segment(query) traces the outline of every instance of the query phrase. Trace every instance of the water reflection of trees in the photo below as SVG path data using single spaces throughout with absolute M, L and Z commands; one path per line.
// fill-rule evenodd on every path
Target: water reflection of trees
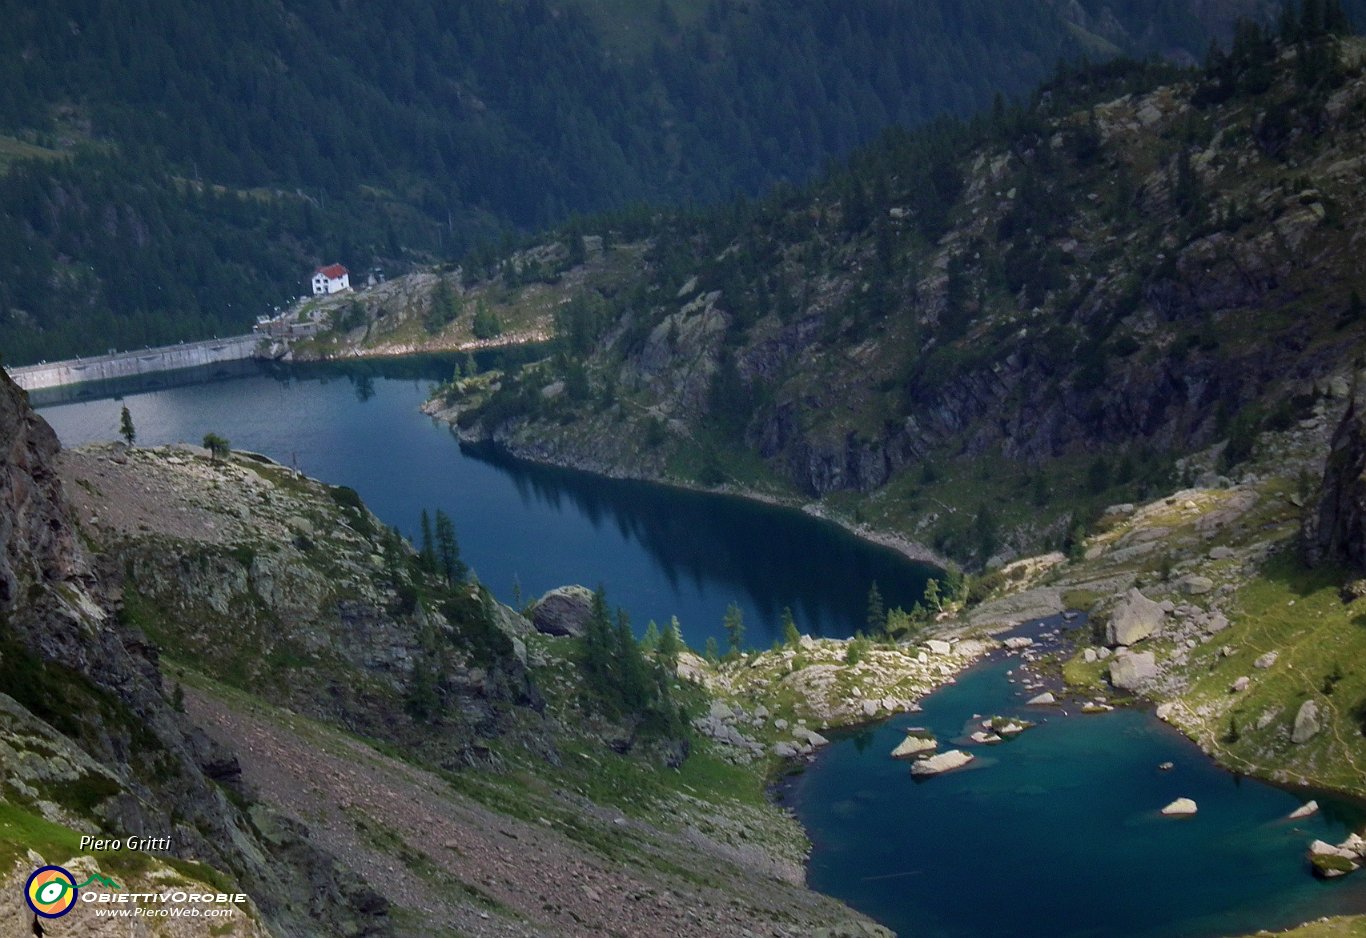
M 876 580 L 890 605 L 911 606 L 921 595 L 929 568 L 910 563 L 892 551 L 860 541 L 834 525 L 793 512 L 734 497 L 600 477 L 588 473 L 525 463 L 489 446 L 463 446 L 466 455 L 499 468 L 510 477 L 524 505 L 538 502 L 560 513 L 572 506 L 597 529 L 610 522 L 624 539 L 640 543 L 675 590 L 686 581 L 700 591 L 707 582 L 720 583 L 748 599 L 748 605 L 764 619 L 749 626 L 769 640 L 777 635 L 782 607 L 791 606 L 802 630 L 820 634 L 848 634 L 864 625 L 868 587 Z

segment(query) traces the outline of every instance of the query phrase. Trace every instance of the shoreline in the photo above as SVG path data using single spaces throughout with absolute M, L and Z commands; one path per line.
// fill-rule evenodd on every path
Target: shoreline
M 954 566 L 952 562 L 928 546 L 896 532 L 875 529 L 866 523 L 853 522 L 831 511 L 819 501 L 802 500 L 799 496 L 760 491 L 729 483 L 708 487 L 694 481 L 634 472 L 616 467 L 594 467 L 562 457 L 554 457 L 511 446 L 490 436 L 473 437 L 468 435 L 447 415 L 450 408 L 431 406 L 436 399 L 432 397 L 419 408 L 421 413 L 446 426 L 463 445 L 491 447 L 503 456 L 535 465 L 578 471 L 605 478 L 641 482 L 705 494 L 729 496 L 802 513 L 810 517 L 833 524 L 860 540 L 891 550 L 910 562 L 929 566 L 942 573 Z
M 388 360 L 427 356 L 455 355 L 485 351 L 495 351 L 513 348 L 533 348 L 547 343 L 551 336 L 543 331 L 532 330 L 518 333 L 510 333 L 490 339 L 465 341 L 449 346 L 399 344 L 369 348 L 350 346 L 343 350 L 306 357 L 290 357 L 287 362 L 305 364 L 345 363 L 351 361 L 373 359 Z

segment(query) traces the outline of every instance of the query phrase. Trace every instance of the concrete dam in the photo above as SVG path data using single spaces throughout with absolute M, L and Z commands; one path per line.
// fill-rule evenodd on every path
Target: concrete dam
M 25 390 L 34 391 L 90 382 L 104 381 L 205 366 L 254 358 L 261 343 L 270 341 L 259 334 L 244 335 L 91 357 L 10 368 L 5 369 L 14 381 Z

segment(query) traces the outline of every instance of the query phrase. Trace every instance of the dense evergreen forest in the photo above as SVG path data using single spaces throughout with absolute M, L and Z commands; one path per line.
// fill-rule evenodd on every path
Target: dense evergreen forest
M 474 243 L 631 203 L 706 203 L 800 181 L 888 127 L 972 112 L 1032 87 L 1061 59 L 1131 54 L 1197 57 L 1229 24 L 1192 0 L 1089 0 L 1003 4 L 990 0 L 748 0 L 665 0 L 634 20 L 629 43 L 616 32 L 607 0 L 467 0 L 456 5 L 407 0 L 365 7 L 337 0 L 235 0 L 230 6 L 144 0 L 61 0 L 43 5 L 0 0 L 6 29 L 0 35 L 0 204 L 0 348 L 11 363 L 240 329 L 255 315 L 299 292 L 310 264 L 338 259 L 354 268 L 463 254 Z M 1265 2 L 1240 0 L 1236 12 L 1268 15 Z

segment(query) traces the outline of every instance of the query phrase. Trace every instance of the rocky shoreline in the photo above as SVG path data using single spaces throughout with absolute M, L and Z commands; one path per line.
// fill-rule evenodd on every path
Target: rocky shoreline
M 1064 591 L 1096 589 L 1102 594 L 1094 600 L 1107 615 L 1112 601 L 1118 614 L 1114 628 L 1124 629 L 1130 590 L 1140 578 L 1133 561 L 1146 559 L 1153 551 L 1151 536 L 1117 528 L 1091 544 L 1089 557 L 1067 568 L 1062 576 L 1048 576 L 1062 561 L 1062 557 L 1032 558 L 1041 561 L 1029 575 L 1009 584 L 991 601 L 966 612 L 959 621 L 941 623 L 944 632 L 993 631 L 1065 609 Z M 793 509 L 836 523 L 856 537 L 893 549 L 911 561 L 941 565 L 947 563 L 932 550 L 892 532 L 879 531 L 827 512 L 820 504 L 730 485 L 709 489 L 649 472 L 631 472 L 543 447 L 523 445 L 516 440 L 472 433 L 455 427 L 458 411 L 435 399 L 423 407 L 424 413 L 450 425 L 463 442 L 491 444 L 515 458 L 622 479 L 634 479 L 696 491 L 726 494 Z M 1100 657 L 1094 648 L 1084 663 L 1097 666 L 1103 684 L 1158 706 L 1179 699 L 1183 684 L 1172 677 L 1174 669 L 1185 668 L 1190 650 L 1179 646 L 1171 658 L 1121 645 L 1119 656 Z M 1123 506 L 1126 525 L 1159 532 L 1157 523 L 1173 503 L 1199 527 L 1202 539 L 1249 513 L 1258 501 L 1238 487 L 1180 492 L 1144 507 Z M 1185 567 L 1173 592 L 1186 601 L 1164 604 L 1177 612 L 1171 624 L 1189 622 L 1202 635 L 1223 629 L 1227 619 L 1220 607 L 1232 588 L 1220 589 L 1217 577 L 1206 602 L 1203 568 L 1229 559 L 1226 548 Z M 1210 721 L 1191 712 L 1181 719 L 1177 707 L 1166 706 L 1159 714 L 1179 728 L 1223 767 L 1276 784 L 1317 784 L 1319 780 L 1233 758 L 1215 733 L 1202 726 Z M 1078 700 L 1085 699 L 1087 688 L 1078 688 Z M 1238 550 L 1238 559 L 1256 559 Z M 1260 557 L 1265 557 L 1264 545 L 1257 545 Z M 1341 792 L 1342 785 L 1323 785 Z M 1120 544 L 1116 533 L 1128 533 Z M 1182 633 L 1181 643 L 1191 640 Z
M 818 501 L 804 500 L 796 496 L 763 491 L 729 483 L 711 487 L 655 472 L 626 469 L 618 465 L 579 455 L 523 443 L 503 434 L 497 435 L 463 429 L 456 423 L 461 409 L 447 405 L 438 398 L 432 398 L 421 407 L 422 412 L 437 421 L 446 424 L 462 443 L 493 446 L 505 455 L 531 463 L 590 473 L 613 479 L 640 481 L 690 491 L 737 497 L 777 507 L 793 509 L 838 526 L 859 539 L 894 551 L 912 562 L 924 564 L 944 570 L 954 566 L 952 562 L 927 545 L 892 531 L 881 530 L 840 516 Z

